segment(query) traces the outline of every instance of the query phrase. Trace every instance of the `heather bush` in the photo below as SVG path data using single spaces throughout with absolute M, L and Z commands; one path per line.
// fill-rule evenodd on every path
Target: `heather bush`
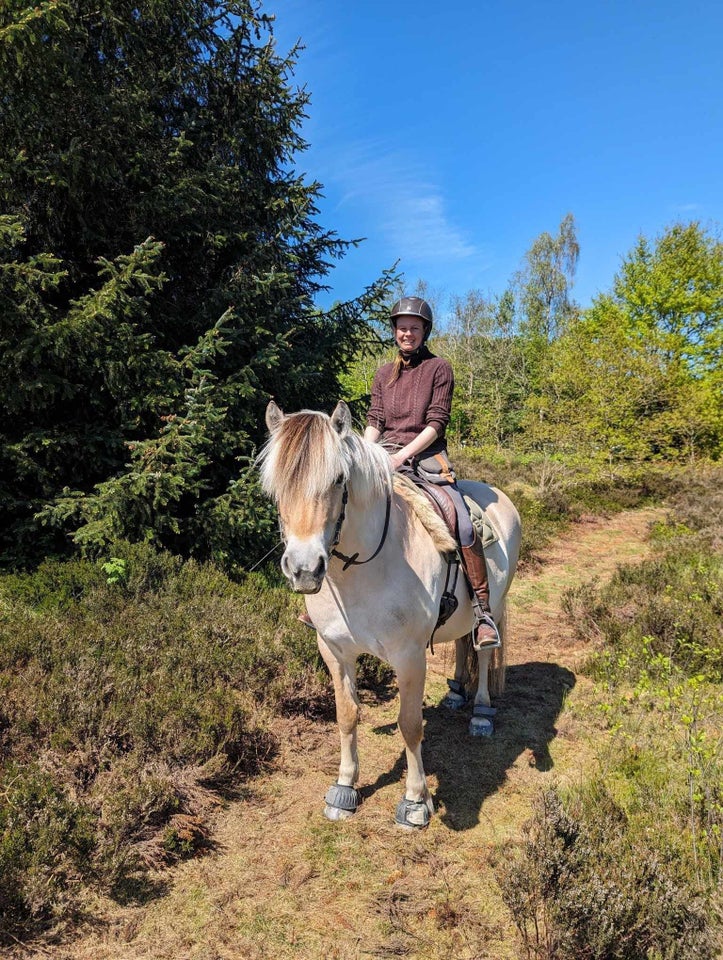
M 542 798 L 521 845 L 499 871 L 499 881 L 529 958 L 692 958 L 716 956 L 715 938 L 720 936 L 721 886 L 723 875 L 723 753 L 720 732 L 723 722 L 723 564 L 720 546 L 721 503 L 720 469 L 709 468 L 698 475 L 689 474 L 673 494 L 669 517 L 652 530 L 652 556 L 640 564 L 621 566 L 607 586 L 591 582 L 566 592 L 562 603 L 579 637 L 591 646 L 586 672 L 598 683 L 592 699 L 609 737 L 592 778 L 563 795 L 553 792 Z
M 639 832 L 633 819 L 604 786 L 596 782 L 565 799 L 554 789 L 540 795 L 532 819 L 526 824 L 523 844 L 501 856 L 496 871 L 502 894 L 517 929 L 527 960 L 681 960 L 706 960 L 717 955 L 704 899 L 677 870 L 675 858 L 652 838 Z
M 92 858 L 96 842 L 93 829 L 93 815 L 88 807 L 75 801 L 55 780 L 53 776 L 35 763 L 20 764 L 10 761 L 0 769 L 0 929 L 9 932 L 20 922 L 47 921 L 71 910 L 74 904 L 73 890 L 79 880 L 88 880 L 92 875 Z
M 46 561 L 36 572 L 0 577 L 0 748 L 8 759 L 3 782 L 15 785 L 0 795 L 0 857 L 14 868 L 0 894 L 0 908 L 17 919 L 56 916 L 70 901 L 59 893 L 69 875 L 119 891 L 144 872 L 163 852 L 185 851 L 184 830 L 170 822 L 185 815 L 203 818 L 214 796 L 225 796 L 272 758 L 276 748 L 268 721 L 275 712 L 303 711 L 323 716 L 334 699 L 312 633 L 296 623 L 297 598 L 262 574 L 249 575 L 240 583 L 233 582 L 213 566 L 184 561 L 146 545 L 116 544 L 108 561 Z M 23 856 L 17 855 L 21 823 L 39 825 L 26 836 Z M 16 781 L 15 768 L 27 767 L 34 776 Z

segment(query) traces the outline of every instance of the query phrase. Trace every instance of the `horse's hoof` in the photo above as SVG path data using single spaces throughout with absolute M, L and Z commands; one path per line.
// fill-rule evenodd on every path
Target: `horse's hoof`
M 419 830 L 425 828 L 430 823 L 430 811 L 426 801 L 411 801 L 403 798 L 398 805 L 396 810 L 395 821 L 396 825 L 407 830 Z
M 325 805 L 324 814 L 326 818 L 332 821 L 337 821 L 350 818 L 356 810 L 359 804 L 359 793 L 354 787 L 334 783 L 329 789 L 325 797 Z
M 469 728 L 469 734 L 473 737 L 492 737 L 494 730 L 493 724 L 489 718 L 481 716 L 473 716 L 470 721 Z
M 447 684 L 449 688 L 449 693 L 442 699 L 442 706 L 451 710 L 458 710 L 466 704 L 468 700 L 463 682 L 453 679 L 447 679 Z
M 344 809 L 326 804 L 324 808 L 324 816 L 331 821 L 339 821 L 348 819 L 353 816 L 355 811 L 344 810 Z
M 465 705 L 466 701 L 465 697 L 451 691 L 442 699 L 441 704 L 444 708 L 455 711 L 459 710 Z

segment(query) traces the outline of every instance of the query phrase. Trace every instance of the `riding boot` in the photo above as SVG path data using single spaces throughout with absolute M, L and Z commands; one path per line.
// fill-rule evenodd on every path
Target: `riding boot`
M 461 547 L 463 564 L 474 595 L 472 601 L 475 617 L 475 624 L 473 644 L 476 649 L 500 647 L 501 641 L 497 627 L 492 617 L 489 602 L 489 593 L 488 574 L 481 541 L 476 531 L 471 545 Z

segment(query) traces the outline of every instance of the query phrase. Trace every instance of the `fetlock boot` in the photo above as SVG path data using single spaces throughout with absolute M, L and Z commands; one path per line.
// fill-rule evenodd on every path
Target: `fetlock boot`
M 501 645 L 500 636 L 496 625 L 492 617 L 489 602 L 489 589 L 487 568 L 483 552 L 481 541 L 475 530 L 475 536 L 471 545 L 461 547 L 463 563 L 474 595 L 472 601 L 475 618 L 473 645 L 478 650 L 485 648 L 495 648 Z

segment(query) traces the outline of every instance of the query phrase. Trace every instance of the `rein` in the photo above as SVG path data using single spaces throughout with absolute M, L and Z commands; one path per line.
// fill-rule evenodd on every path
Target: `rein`
M 392 497 L 391 486 L 387 492 L 385 517 L 384 526 L 379 544 L 373 554 L 364 560 L 358 560 L 359 553 L 348 556 L 334 548 L 330 554 L 344 561 L 342 572 L 346 571 L 351 565 L 364 565 L 374 559 L 380 552 L 386 540 L 389 528 Z M 343 491 L 341 511 L 336 524 L 334 538 L 332 546 L 336 547 L 340 540 L 342 527 L 346 513 L 346 506 L 348 502 L 348 489 L 346 483 Z

